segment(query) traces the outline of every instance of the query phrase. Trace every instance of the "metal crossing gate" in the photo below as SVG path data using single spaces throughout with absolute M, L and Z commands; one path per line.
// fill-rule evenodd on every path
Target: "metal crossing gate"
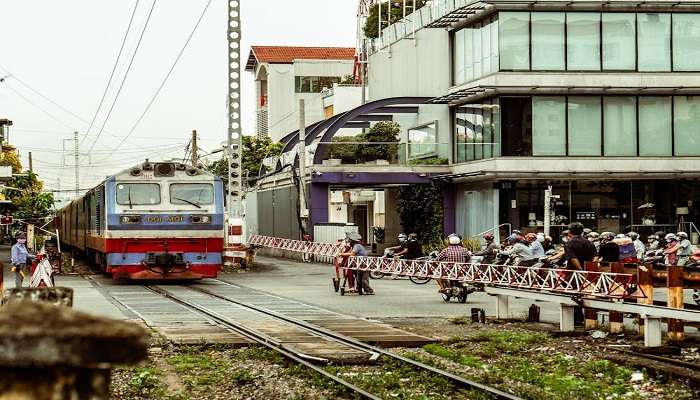
M 578 271 L 560 269 L 489 264 L 444 262 L 417 260 L 396 260 L 391 258 L 373 257 L 350 257 L 346 267 L 353 270 L 377 272 L 385 274 L 460 281 L 464 283 L 542 291 L 579 296 L 591 296 L 610 299 L 639 298 L 635 276 L 631 274 L 602 272 Z M 337 255 L 345 246 L 344 244 L 311 242 L 262 236 L 251 236 L 250 245 L 316 255 L 329 256 Z

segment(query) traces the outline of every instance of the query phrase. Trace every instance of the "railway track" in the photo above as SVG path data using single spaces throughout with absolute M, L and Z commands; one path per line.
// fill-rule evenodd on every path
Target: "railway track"
M 617 362 L 631 364 L 637 367 L 646 369 L 688 380 L 688 382 L 696 386 L 700 386 L 700 364 L 685 361 L 674 358 L 651 354 L 644 353 L 627 349 L 608 347 L 624 357 L 618 357 L 611 355 L 610 359 Z
M 420 362 L 407 358 L 392 352 L 304 321 L 226 296 L 218 294 L 195 285 L 188 285 L 187 288 L 199 294 L 204 294 L 213 299 L 228 302 L 232 304 L 260 314 L 266 318 L 272 318 L 321 337 L 329 341 L 335 342 L 372 355 L 371 359 L 375 359 L 381 356 L 395 360 L 446 378 L 459 387 L 479 390 L 497 399 L 522 400 L 521 398 L 489 386 L 472 381 L 465 378 Z M 343 386 L 352 392 L 366 399 L 381 399 L 381 397 L 367 391 L 340 377 L 329 372 L 318 364 L 326 360 L 309 357 L 284 347 L 280 342 L 261 332 L 251 328 L 240 322 L 225 316 L 203 305 L 189 300 L 184 296 L 175 294 L 166 287 L 158 286 L 145 286 L 149 289 L 180 304 L 212 319 L 251 341 L 272 349 L 291 361 L 298 363 Z M 232 286 L 229 282 L 219 281 L 217 282 Z

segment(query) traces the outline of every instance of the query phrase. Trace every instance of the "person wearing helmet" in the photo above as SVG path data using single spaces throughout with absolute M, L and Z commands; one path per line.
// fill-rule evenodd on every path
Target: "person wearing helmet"
M 689 261 L 692 254 L 692 247 L 686 232 L 679 232 L 673 236 L 677 239 L 673 241 L 669 239 L 669 242 L 673 242 L 672 246 L 665 251 L 666 254 L 675 254 L 675 265 L 681 266 L 685 266 Z M 673 234 L 669 234 L 668 237 Z
M 477 256 L 483 257 L 481 263 L 484 264 L 491 264 L 495 261 L 496 255 L 498 252 L 498 247 L 494 240 L 495 238 L 493 234 L 488 232 L 482 236 L 486 243 L 485 247 L 481 250 L 472 255 Z
M 587 238 L 591 243 L 593 243 L 596 249 L 596 251 L 598 251 L 600 244 L 600 234 L 597 232 L 590 232 Z
M 647 237 L 647 250 L 651 251 L 660 249 L 659 248 L 659 242 L 658 237 L 656 234 L 652 234 Z
M 468 263 L 471 257 L 471 253 L 464 246 L 463 248 L 461 237 L 454 233 L 448 236 L 448 247 L 441 251 L 435 260 L 442 262 L 455 263 Z M 440 293 L 445 293 L 449 291 L 447 281 L 442 279 L 436 279 L 437 285 L 438 283 Z
M 416 233 L 412 233 L 408 235 L 408 240 L 406 246 L 406 251 L 402 256 L 404 259 L 411 260 L 419 258 L 423 256 L 422 246 Z
M 501 255 L 507 256 L 515 259 L 515 265 L 522 266 L 532 266 L 538 261 L 537 257 L 533 255 L 532 249 L 529 247 L 529 243 L 520 236 L 516 234 L 511 234 L 507 239 L 508 244 L 511 246 L 510 249 L 500 251 Z
M 664 240 L 666 244 L 664 251 L 665 257 L 665 263 L 668 265 L 677 265 L 678 259 L 678 251 L 679 247 L 678 245 L 679 241 L 676 235 L 671 233 L 665 235 Z
M 368 253 L 365 247 L 361 243 L 362 238 L 360 234 L 355 232 L 350 232 L 346 234 L 351 246 L 351 251 L 339 255 L 345 257 L 353 256 L 353 257 L 357 256 L 366 257 Z M 375 293 L 369 284 L 369 271 L 357 271 L 357 280 L 356 278 L 357 293 L 360 295 L 364 294 L 368 295 L 372 295 Z
M 589 236 L 592 231 L 590 228 L 584 228 L 582 237 L 588 239 Z
M 635 248 L 637 257 L 640 262 L 645 259 L 644 258 L 646 249 L 643 243 L 639 238 L 639 234 L 633 231 L 629 232 L 628 232 L 627 236 L 632 240 Z
M 529 242 L 529 246 L 532 252 L 533 256 L 538 257 L 536 258 L 541 258 L 545 256 L 545 252 L 543 247 L 541 243 L 538 239 L 537 234 L 533 233 L 529 233 L 525 235 L 525 239 Z
M 569 269 L 579 270 L 583 270 L 584 266 L 586 262 L 593 261 L 596 255 L 596 250 L 594 245 L 588 240 L 582 237 L 584 226 L 579 222 L 572 222 L 569 227 L 567 234 L 570 239 L 565 243 L 565 257 L 567 261 L 567 265 Z
M 571 230 L 563 230 L 561 236 L 561 241 L 564 245 L 565 244 L 569 241 L 571 236 L 570 231 Z
M 615 236 L 612 232 L 604 232 L 600 234 L 601 243 L 599 249 L 597 261 L 602 262 L 620 262 L 620 250 L 618 244 L 614 242 Z
M 19 232 L 16 236 L 16 243 L 11 248 L 11 259 L 12 267 L 11 271 L 15 273 L 15 285 L 17 289 L 21 288 L 27 271 L 27 264 L 30 263 L 32 258 L 26 247 L 27 238 L 25 232 Z
M 545 250 L 545 254 L 548 250 L 549 251 L 554 249 L 553 241 L 552 237 L 548 235 L 544 235 L 544 239 L 542 242 L 543 249 Z
M 400 233 L 397 238 L 399 243 L 395 246 L 386 249 L 385 252 L 388 252 L 396 256 L 399 256 L 405 253 L 407 249 L 406 244 L 407 246 L 407 240 L 408 238 L 406 234 L 402 233 Z
M 655 234 L 659 243 L 657 249 L 665 249 L 667 244 L 666 239 L 666 233 L 662 231 L 659 231 L 655 233 Z

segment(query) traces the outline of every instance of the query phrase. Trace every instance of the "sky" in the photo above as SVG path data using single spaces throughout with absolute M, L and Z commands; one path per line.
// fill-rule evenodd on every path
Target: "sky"
M 154 161 L 173 158 L 182 158 L 193 129 L 197 129 L 201 148 L 210 151 L 218 148 L 226 138 L 227 56 L 227 0 L 213 0 L 182 57 L 149 111 L 130 136 L 124 139 L 143 112 L 183 46 L 208 0 L 157 0 L 124 84 L 103 129 L 102 125 L 111 108 L 154 0 L 140 0 L 116 73 L 103 105 L 89 134 L 85 136 L 104 92 L 137 0 L 32 0 L 0 0 L 3 18 L 0 25 L 0 83 L 0 118 L 12 119 L 10 142 L 19 149 L 26 169 L 28 151 L 33 152 L 33 168 L 45 182 L 47 188 L 65 190 L 75 188 L 72 132 L 79 131 L 81 190 L 93 187 L 107 175 L 120 171 L 146 158 Z M 357 0 L 241 0 L 243 67 L 252 45 L 355 46 Z M 242 70 L 242 113 L 244 134 L 254 134 L 255 92 L 252 74 Z

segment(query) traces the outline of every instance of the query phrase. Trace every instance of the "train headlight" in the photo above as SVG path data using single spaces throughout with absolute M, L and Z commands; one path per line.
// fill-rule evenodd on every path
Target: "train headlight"
M 120 222 L 123 224 L 137 224 L 141 223 L 141 216 L 139 215 L 122 215 L 120 218 Z
M 195 215 L 191 216 L 191 223 L 196 224 L 210 224 L 211 222 L 211 217 L 207 215 Z

